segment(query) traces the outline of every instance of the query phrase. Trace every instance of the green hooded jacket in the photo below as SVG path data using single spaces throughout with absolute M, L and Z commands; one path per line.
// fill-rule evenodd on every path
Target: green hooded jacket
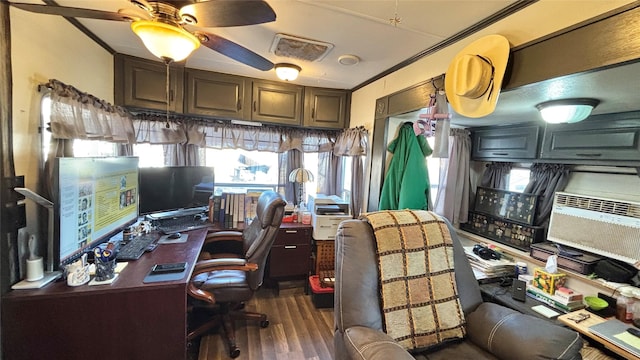
M 425 158 L 431 154 L 432 150 L 423 135 L 416 136 L 412 123 L 408 122 L 401 126 L 398 137 L 389 144 L 388 149 L 393 155 L 384 182 L 381 195 L 379 210 L 402 210 L 406 209 L 417 210 L 428 210 L 430 187 L 427 167 Z

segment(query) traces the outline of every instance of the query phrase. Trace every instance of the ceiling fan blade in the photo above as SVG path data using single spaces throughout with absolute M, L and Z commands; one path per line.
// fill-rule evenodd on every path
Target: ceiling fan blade
M 179 10 L 181 14 L 189 14 L 195 17 L 197 21 L 197 25 L 203 27 L 225 27 L 251 25 L 275 21 L 276 15 L 274 11 L 265 1 L 259 0 L 236 0 L 232 1 L 220 0 L 212 0 L 186 5 Z
M 77 18 L 84 18 L 108 20 L 121 21 L 127 21 L 131 20 L 128 16 L 114 12 L 102 11 L 98 10 L 56 6 L 50 5 L 31 4 L 25 3 L 12 3 L 10 5 L 20 9 L 32 12 L 46 14 Z
M 210 33 L 200 33 L 207 36 L 206 40 L 201 39 L 202 45 L 222 54 L 237 61 L 260 70 L 265 71 L 271 70 L 274 66 L 272 62 L 263 57 L 240 45 L 224 38 Z

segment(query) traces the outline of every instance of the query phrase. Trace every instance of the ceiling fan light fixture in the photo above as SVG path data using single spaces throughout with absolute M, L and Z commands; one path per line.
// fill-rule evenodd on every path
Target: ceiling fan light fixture
M 293 64 L 285 63 L 275 64 L 276 75 L 282 80 L 285 81 L 291 81 L 295 80 L 298 76 L 299 72 L 301 71 L 301 67 Z
M 185 30 L 177 26 L 157 21 L 140 20 L 132 23 L 131 27 L 133 31 L 142 41 L 147 49 L 155 56 L 164 60 L 169 59 L 177 62 L 185 59 L 195 50 L 200 46 L 200 41 L 196 36 Z
M 536 105 L 536 106 L 545 122 L 554 124 L 561 123 L 575 123 L 583 120 L 587 118 L 595 107 L 599 104 L 599 100 L 588 98 L 577 98 L 575 99 L 565 99 L 548 101 Z

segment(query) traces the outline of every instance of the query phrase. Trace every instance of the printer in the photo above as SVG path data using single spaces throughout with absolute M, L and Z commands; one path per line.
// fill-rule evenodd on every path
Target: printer
M 349 209 L 349 204 L 341 198 L 335 195 L 328 195 L 318 194 L 316 195 L 309 195 L 307 205 L 307 210 L 311 212 L 313 231 L 312 235 L 314 240 L 335 240 L 338 226 L 342 221 L 352 218 Z

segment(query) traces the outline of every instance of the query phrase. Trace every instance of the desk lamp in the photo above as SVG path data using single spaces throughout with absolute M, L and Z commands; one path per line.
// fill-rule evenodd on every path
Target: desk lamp
M 304 192 L 304 183 L 309 182 L 314 180 L 314 176 L 310 171 L 303 168 L 295 168 L 289 175 L 289 181 L 292 182 L 298 183 L 298 205 L 302 204 L 303 200 Z

